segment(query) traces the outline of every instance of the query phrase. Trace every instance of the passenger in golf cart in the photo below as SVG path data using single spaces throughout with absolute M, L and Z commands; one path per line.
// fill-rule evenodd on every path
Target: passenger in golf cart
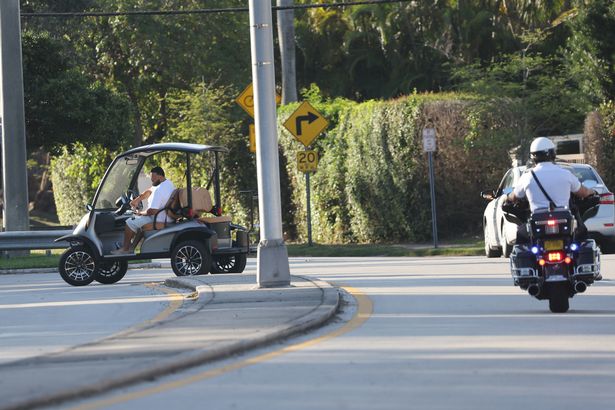
M 170 258 L 173 271 L 178 276 L 212 273 L 242 272 L 245 267 L 247 254 L 249 250 L 247 229 L 231 223 L 231 217 L 221 215 L 219 154 L 228 152 L 227 148 L 185 143 L 162 143 L 135 148 L 125 152 L 114 159 L 103 178 L 92 203 L 86 207 L 88 211 L 72 234 L 56 240 L 69 242 L 70 246 L 61 257 L 59 265 L 60 274 L 67 283 L 77 286 L 90 284 L 93 280 L 106 284 L 118 282 L 127 273 L 127 260 L 150 258 Z M 170 218 L 160 222 L 154 216 L 152 223 L 140 225 L 138 229 L 130 229 L 130 219 L 143 212 L 131 208 L 139 202 L 137 181 L 146 162 L 151 164 L 151 157 L 162 153 L 173 153 L 185 159 L 185 181 L 174 181 L 183 188 L 175 189 L 162 209 L 154 208 L 155 204 L 150 204 L 150 208 L 157 209 L 156 213 L 165 212 Z M 213 166 L 207 185 L 203 187 L 192 187 L 192 161 L 197 157 L 208 156 Z M 140 233 L 131 242 L 125 239 L 126 229 Z M 158 168 L 156 177 L 152 172 L 152 182 L 164 179 L 164 171 Z M 122 252 L 116 252 L 118 243 L 122 245 Z M 214 202 L 211 197 L 209 188 L 213 188 Z

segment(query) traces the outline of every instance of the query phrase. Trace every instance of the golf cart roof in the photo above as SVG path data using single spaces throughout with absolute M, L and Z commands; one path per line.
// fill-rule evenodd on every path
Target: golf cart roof
M 142 146 L 131 149 L 120 155 L 125 156 L 136 154 L 144 153 L 148 156 L 157 153 L 165 151 L 169 151 L 193 153 L 199 153 L 207 151 L 218 152 L 228 152 L 228 149 L 222 146 L 215 146 L 178 142 L 172 142 L 168 143 L 161 143 Z

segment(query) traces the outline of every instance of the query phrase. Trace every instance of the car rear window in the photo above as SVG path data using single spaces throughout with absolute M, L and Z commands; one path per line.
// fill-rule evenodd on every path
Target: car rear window
M 594 181 L 599 184 L 599 180 L 597 176 L 594 171 L 590 168 L 584 167 L 569 167 L 571 168 L 567 168 L 582 182 L 588 181 L 589 180 Z

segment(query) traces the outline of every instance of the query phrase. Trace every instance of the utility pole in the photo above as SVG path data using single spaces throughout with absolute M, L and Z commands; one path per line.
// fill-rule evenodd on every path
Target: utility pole
M 290 274 L 287 250 L 283 239 L 282 226 L 277 127 L 275 93 L 275 81 L 273 47 L 272 17 L 271 0 L 249 0 L 249 8 L 252 72 L 254 88 L 254 112 L 257 150 L 256 150 L 260 227 L 260 238 L 257 261 L 257 280 L 259 287 L 274 287 L 290 285 Z
M 23 83 L 19 0 L 0 0 L 0 112 L 2 124 L 2 139 L 3 181 L 4 197 L 3 226 L 6 231 L 22 231 L 29 230 L 25 131 L 24 96 Z
M 279 42 L 282 78 L 282 104 L 286 104 L 297 101 L 296 70 L 295 45 L 294 14 L 294 9 L 277 10 L 278 40 Z M 294 5 L 294 0 L 277 0 L 277 7 L 289 7 Z

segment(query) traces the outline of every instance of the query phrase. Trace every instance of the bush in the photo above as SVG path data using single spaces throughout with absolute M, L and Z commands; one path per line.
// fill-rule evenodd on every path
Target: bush
M 440 237 L 480 232 L 485 204 L 478 194 L 483 189 L 495 188 L 510 165 L 509 150 L 519 144 L 521 137 L 514 119 L 515 102 L 481 100 L 469 95 L 453 94 L 431 95 L 413 95 L 391 101 L 369 101 L 360 104 L 341 99 L 323 101 L 312 91 L 308 97 L 317 110 L 330 121 L 329 130 L 312 144 L 320 156 L 318 171 L 311 176 L 313 236 L 316 241 L 326 243 L 353 242 L 409 242 L 426 241 L 431 238 L 431 214 L 427 157 L 422 150 L 422 130 L 426 125 L 436 128 L 438 149 L 434 156 L 435 164 L 437 216 Z M 305 177 L 296 170 L 295 152 L 304 148 L 280 125 L 282 149 L 288 165 L 286 169 L 292 188 L 291 200 L 296 211 L 290 216 L 297 227 L 298 239 L 306 240 Z M 279 115 L 280 124 L 297 108 L 296 104 L 280 108 Z
M 98 145 L 87 147 L 80 143 L 76 143 L 69 147 L 64 147 L 61 153 L 51 159 L 51 176 L 54 189 L 54 196 L 59 220 L 62 225 L 75 225 L 85 213 L 85 205 L 92 202 L 97 187 L 107 167 L 114 155 L 109 149 Z
M 584 138 L 584 143 L 586 162 L 594 166 L 603 179 L 606 185 L 612 190 L 615 186 L 615 103 L 608 102 L 603 104 L 595 111 L 588 114 L 585 121 Z

